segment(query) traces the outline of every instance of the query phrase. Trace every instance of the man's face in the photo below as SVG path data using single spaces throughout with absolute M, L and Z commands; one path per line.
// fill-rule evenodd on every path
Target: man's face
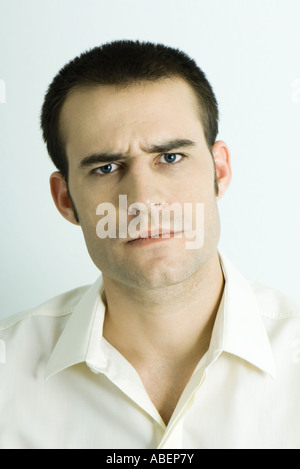
M 180 283 L 200 270 L 216 250 L 219 238 L 220 227 L 215 188 L 215 173 L 213 159 L 206 143 L 199 115 L 198 103 L 192 89 L 181 79 L 167 79 L 162 81 L 118 89 L 112 86 L 101 86 L 73 90 L 66 100 L 61 113 L 61 125 L 69 166 L 69 190 L 78 215 L 90 256 L 103 275 L 132 287 L 146 289 L 152 289 Z M 193 207 L 193 228 L 196 228 L 196 204 L 204 204 L 204 222 L 197 229 L 203 231 L 204 245 L 196 249 L 187 249 L 187 239 L 184 232 L 176 236 L 132 240 L 129 235 L 125 238 L 99 238 L 96 228 L 101 217 L 95 212 L 100 203 L 110 203 L 116 208 L 117 234 L 120 218 L 125 219 L 119 208 L 119 195 L 127 196 L 127 207 L 131 209 L 126 220 L 127 226 L 137 215 L 149 217 L 151 209 L 160 211 L 176 202 L 183 208 L 186 203 Z M 150 209 L 144 213 L 134 210 L 140 207 L 137 203 Z M 160 222 L 157 231 L 165 229 Z

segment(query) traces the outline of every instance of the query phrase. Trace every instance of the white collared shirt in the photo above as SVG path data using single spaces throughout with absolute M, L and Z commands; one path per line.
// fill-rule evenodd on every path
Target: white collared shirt
M 209 349 L 200 362 L 185 389 L 167 428 L 149 397 L 136 371 L 124 357 L 102 337 L 105 307 L 100 295 L 103 289 L 101 276 L 92 287 L 82 287 L 61 295 L 34 309 L 0 322 L 0 449 L 93 448 L 118 449 L 175 449 L 300 448 L 300 308 L 292 304 L 287 298 L 271 289 L 247 282 L 236 270 L 226 258 L 221 256 L 226 285 L 214 328 Z

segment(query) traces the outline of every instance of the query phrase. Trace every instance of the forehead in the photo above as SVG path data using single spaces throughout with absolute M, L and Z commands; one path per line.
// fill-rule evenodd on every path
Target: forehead
M 170 138 L 188 138 L 202 130 L 199 106 L 195 92 L 184 80 L 175 78 L 152 83 L 147 82 L 128 87 L 118 88 L 111 86 L 98 86 L 79 88 L 71 91 L 63 106 L 60 118 L 60 127 L 67 155 L 79 156 L 87 152 L 98 151 L 99 147 L 111 150 L 125 151 L 137 141 L 145 145 L 153 144 L 157 140 L 162 140 Z

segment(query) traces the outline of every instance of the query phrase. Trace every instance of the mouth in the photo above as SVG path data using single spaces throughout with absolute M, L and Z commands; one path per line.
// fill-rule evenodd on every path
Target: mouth
M 165 242 L 175 238 L 175 237 L 179 238 L 181 234 L 180 232 L 175 232 L 168 230 L 151 230 L 153 231 L 148 231 L 140 233 L 137 237 L 131 239 L 126 243 L 132 246 L 137 245 L 145 246 L 145 245 L 158 243 L 159 242 Z

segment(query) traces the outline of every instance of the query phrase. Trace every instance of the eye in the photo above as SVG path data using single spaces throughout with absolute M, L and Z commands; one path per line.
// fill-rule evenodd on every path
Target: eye
M 104 175 L 109 174 L 117 170 L 119 167 L 118 165 L 113 163 L 110 163 L 103 166 L 97 168 L 92 171 L 97 174 Z
M 165 163 L 170 164 L 179 162 L 183 157 L 182 155 L 175 153 L 166 153 L 159 158 L 159 162 L 165 164 Z

